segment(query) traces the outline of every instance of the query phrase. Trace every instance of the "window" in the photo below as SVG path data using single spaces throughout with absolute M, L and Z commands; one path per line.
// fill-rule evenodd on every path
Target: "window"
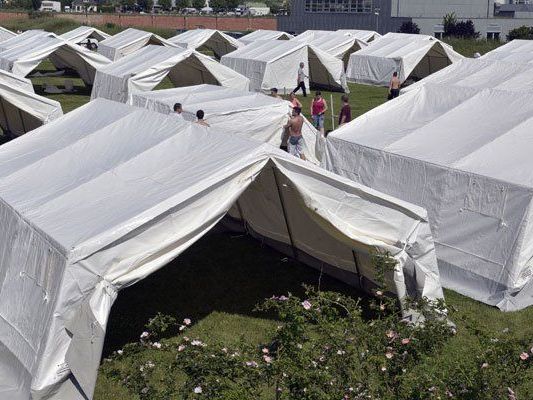
M 313 12 L 321 13 L 319 12 L 340 13 L 371 13 L 373 9 L 373 0 L 305 0 L 305 12 Z

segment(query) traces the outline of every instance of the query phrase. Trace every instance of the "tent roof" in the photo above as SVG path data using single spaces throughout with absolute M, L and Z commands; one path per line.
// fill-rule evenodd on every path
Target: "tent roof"
M 55 34 L 41 30 L 28 30 L 10 39 L 4 41 L 0 43 L 0 52 L 9 49 L 22 45 L 32 40 L 36 37 L 44 36 L 48 36 L 52 37 L 56 36 Z
M 362 41 L 367 42 L 380 38 L 381 36 L 380 34 L 374 31 L 367 30 L 345 29 L 340 29 L 335 32 L 337 32 L 346 33 L 356 37 L 358 39 Z
M 0 82 L 6 83 L 12 86 L 15 86 L 29 92 L 34 93 L 33 84 L 30 79 L 16 75 L 10 72 L 0 69 Z
M 206 128 L 153 112 L 98 98 L 49 125 L 44 126 L 17 140 L 0 147 L 0 197 L 59 247 L 64 254 L 73 253 L 79 259 L 104 247 L 209 186 L 244 166 L 274 158 L 327 178 L 331 182 L 337 181 L 351 191 L 363 193 L 371 201 L 378 201 L 384 207 L 408 220 L 425 220 L 425 210 L 394 199 L 329 173 L 308 163 L 303 162 L 269 145 L 222 133 L 210 134 Z M 402 224 L 395 227 L 384 221 L 391 231 L 398 232 Z M 387 242 L 395 244 L 399 237 L 390 237 Z M 28 187 L 33 195 L 28 196 Z
M 60 51 L 64 62 L 77 70 L 86 82 L 92 82 L 92 76 L 86 67 L 88 65 L 94 70 L 102 67 L 110 62 L 106 57 L 79 46 L 53 35 L 54 36 L 40 36 L 34 37 L 23 44 L 4 51 L 0 53 L 0 64 L 3 69 L 11 69 L 12 72 L 21 76 L 26 76 L 46 58 L 53 53 Z M 82 60 L 83 66 L 77 61 Z
M 533 91 L 516 92 L 511 90 L 491 89 L 478 90 L 465 87 L 455 87 L 427 84 L 375 109 L 331 133 L 332 137 L 442 166 L 461 170 L 533 188 L 533 160 L 530 156 L 531 143 L 533 139 L 533 104 L 529 100 Z M 501 118 L 512 114 L 514 118 Z
M 247 44 L 259 40 L 275 40 L 286 39 L 290 39 L 294 36 L 282 31 L 268 30 L 257 30 L 243 36 L 239 39 L 242 43 Z
M 186 48 L 198 49 L 205 44 L 212 38 L 217 37 L 217 40 L 222 40 L 226 42 L 229 47 L 236 49 L 243 46 L 238 40 L 218 30 L 212 29 L 195 29 L 191 30 L 188 30 L 169 39 L 170 42 Z
M 159 36 L 150 32 L 145 31 L 132 28 L 127 29 L 106 39 L 99 43 L 98 52 L 107 56 L 111 59 L 115 60 L 129 54 L 122 51 L 131 48 L 131 52 L 137 51 L 138 47 L 134 45 L 137 45 L 143 46 L 151 42 L 165 46 L 172 47 L 178 47 L 178 46 Z
M 256 60 L 266 62 L 273 62 L 285 56 L 306 46 L 306 44 L 289 40 L 291 41 L 275 40 L 266 40 L 264 41 L 256 41 L 238 49 L 233 52 L 226 55 L 225 57 Z
M 480 58 L 483 60 L 497 60 L 518 63 L 529 63 L 533 62 L 533 40 L 514 40 L 487 53 Z
M 326 35 L 321 35 L 313 40 L 309 41 L 308 44 L 312 45 L 325 51 L 337 57 L 341 57 L 354 46 L 358 47 L 362 49 L 368 46 L 366 42 L 360 40 L 353 36 L 338 32 L 332 32 Z
M 59 36 L 64 39 L 75 43 L 79 43 L 89 38 L 93 38 L 99 41 L 102 41 L 110 37 L 110 35 L 96 28 L 89 26 L 80 26 Z
M 0 42 L 5 41 L 12 38 L 17 36 L 17 34 L 5 28 L 0 26 Z

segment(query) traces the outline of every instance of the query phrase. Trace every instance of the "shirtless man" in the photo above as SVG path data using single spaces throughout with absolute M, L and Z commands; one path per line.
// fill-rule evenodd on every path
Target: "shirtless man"
M 301 115 L 301 108 L 295 107 L 292 111 L 292 116 L 289 121 L 285 127 L 289 132 L 288 145 L 288 149 L 289 153 L 304 160 L 306 159 L 303 153 L 303 145 L 302 128 L 304 121 L 303 117 Z
M 400 87 L 401 83 L 397 72 L 394 72 L 392 78 L 390 82 L 389 89 L 390 98 L 396 98 L 399 96 L 400 92 Z

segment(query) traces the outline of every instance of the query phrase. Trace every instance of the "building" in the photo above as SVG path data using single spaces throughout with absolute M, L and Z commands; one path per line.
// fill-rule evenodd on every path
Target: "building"
M 292 33 L 300 33 L 308 29 L 316 29 L 335 30 L 348 28 L 374 30 L 380 33 L 396 32 L 405 21 L 413 21 L 419 26 L 421 33 L 438 37 L 442 36 L 443 31 L 442 20 L 446 14 L 455 13 L 458 20 L 466 20 L 471 19 L 474 23 L 476 30 L 480 32 L 480 37 L 499 40 L 505 40 L 510 30 L 523 25 L 533 26 L 533 1 L 529 0 L 293 0 L 290 15 L 278 17 L 278 29 Z
M 48 12 L 61 12 L 61 2 L 57 1 L 42 1 L 41 4 L 39 11 Z
M 98 6 L 98 2 L 95 0 L 74 0 L 72 3 L 72 11 L 75 12 L 79 13 L 88 12 L 97 12 Z

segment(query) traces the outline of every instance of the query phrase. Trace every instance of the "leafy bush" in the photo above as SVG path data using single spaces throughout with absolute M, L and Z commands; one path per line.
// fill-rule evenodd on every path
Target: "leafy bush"
M 399 30 L 400 33 L 414 34 L 418 34 L 420 33 L 420 29 L 416 23 L 411 21 L 405 21 L 401 26 Z
M 532 40 L 533 38 L 533 27 L 522 26 L 509 31 L 509 32 L 508 36 L 507 34 L 507 38 L 510 42 L 512 40 L 519 39 Z
M 476 38 L 480 37 L 480 33 L 475 31 L 475 27 L 472 20 L 462 21 L 458 21 L 456 17 L 455 13 L 450 13 L 443 17 L 444 35 L 446 37 L 453 37 L 465 39 Z

